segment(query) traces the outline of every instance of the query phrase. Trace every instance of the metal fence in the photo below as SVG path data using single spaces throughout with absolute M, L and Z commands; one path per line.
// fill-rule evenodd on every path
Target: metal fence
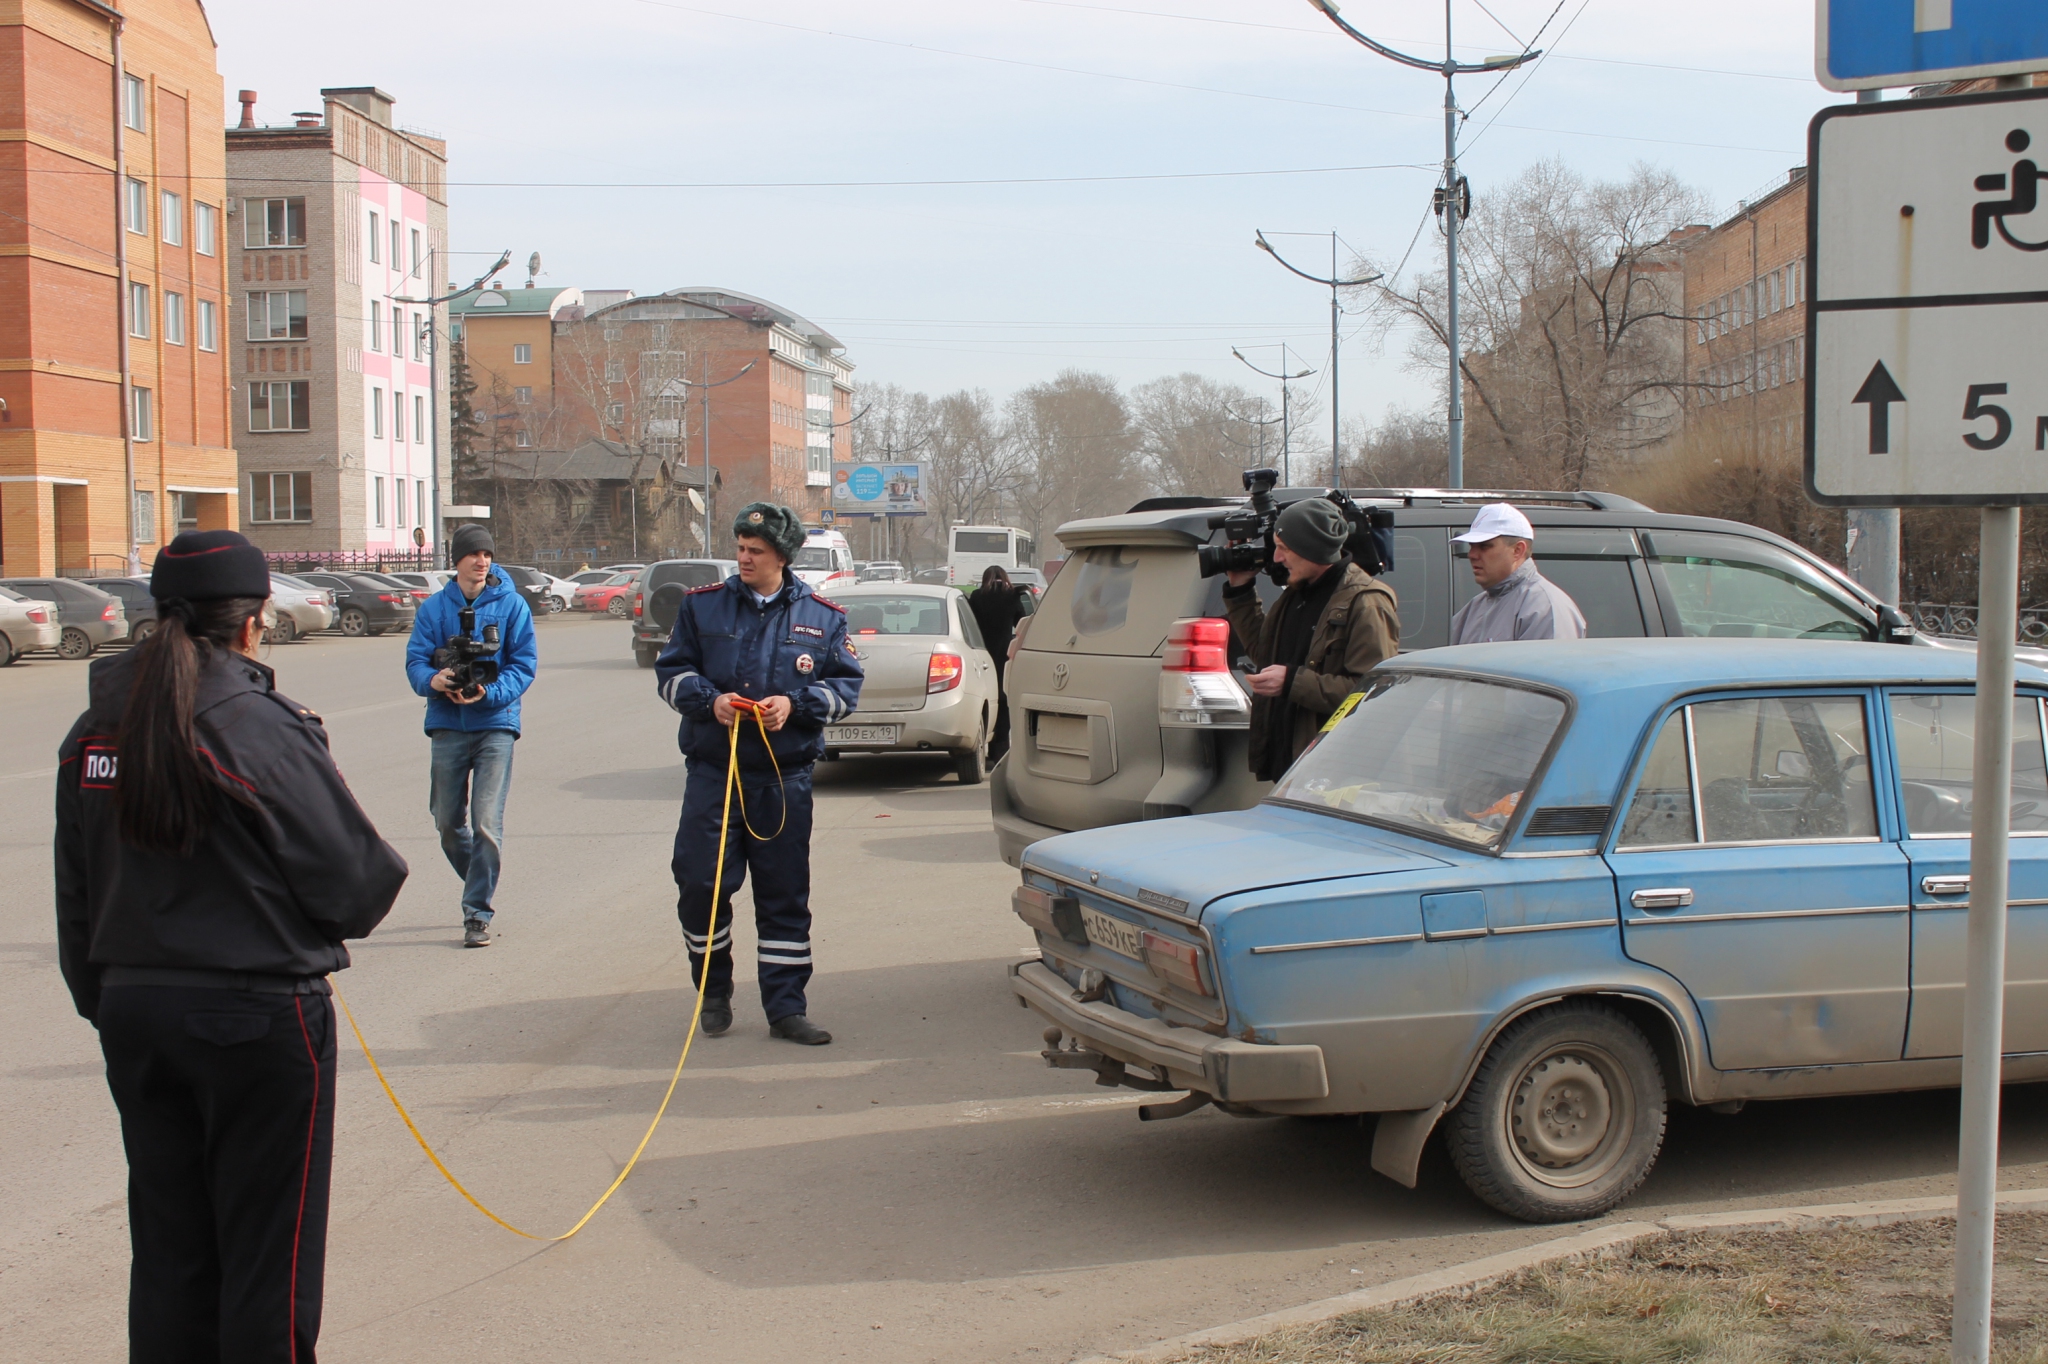
M 364 571 L 379 572 L 432 570 L 441 567 L 436 552 L 430 549 L 404 551 L 345 551 L 273 552 L 265 555 L 273 570 L 288 573 L 311 571 L 334 572 Z
M 1925 602 L 1908 603 L 1904 609 L 1923 633 L 1973 640 L 1977 634 L 1977 612 L 1974 606 Z M 2022 606 L 2019 614 L 2018 636 L 2020 643 L 2041 646 L 2048 645 L 2048 603 Z

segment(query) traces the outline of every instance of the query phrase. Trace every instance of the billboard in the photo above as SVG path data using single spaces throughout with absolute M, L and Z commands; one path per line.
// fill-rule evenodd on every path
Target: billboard
M 832 508 L 841 515 L 923 515 L 927 513 L 925 490 L 929 476 L 929 465 L 917 462 L 865 463 L 834 461 L 832 467 Z

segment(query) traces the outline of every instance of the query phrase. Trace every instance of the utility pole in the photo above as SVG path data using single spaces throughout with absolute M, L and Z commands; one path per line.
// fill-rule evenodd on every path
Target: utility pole
M 1312 375 L 1317 371 L 1306 368 L 1293 374 L 1287 371 L 1287 346 L 1282 342 L 1282 369 L 1278 373 L 1266 371 L 1253 364 L 1234 347 L 1231 353 L 1250 369 L 1266 377 L 1279 380 L 1282 387 L 1282 411 L 1281 486 L 1291 486 L 1291 433 L 1290 382 L 1294 380 Z
M 1338 233 L 1333 229 L 1330 234 L 1332 252 L 1330 274 L 1327 279 L 1311 275 L 1288 262 L 1268 243 L 1261 230 L 1255 230 L 1255 244 L 1285 268 L 1300 277 L 1330 288 L 1330 316 L 1331 332 L 1329 365 L 1332 445 L 1331 487 L 1342 487 L 1340 407 L 1339 403 L 1340 287 L 1370 284 L 1383 278 L 1380 272 L 1375 272 L 1362 278 L 1347 280 L 1338 277 Z
M 702 542 L 705 558 L 715 557 L 712 548 L 713 524 L 713 498 L 711 452 L 711 389 L 737 381 L 751 370 L 757 362 L 752 360 L 728 378 L 714 382 L 710 380 L 710 358 L 707 350 L 703 362 L 703 380 L 694 384 L 686 379 L 677 380 L 687 388 L 694 387 L 701 389 L 702 429 L 701 445 L 704 461 L 703 485 L 704 515 Z
M 1226 403 L 1225 410 L 1233 419 L 1257 427 L 1255 463 L 1252 467 L 1265 467 L 1265 449 L 1266 427 L 1283 420 L 1283 417 L 1247 417 L 1231 408 Z
M 490 268 L 469 285 L 446 295 L 431 296 L 434 273 L 431 255 L 428 270 L 429 298 L 419 299 L 403 296 L 392 296 L 392 302 L 427 306 L 430 310 L 425 320 L 429 367 L 431 379 L 429 398 L 429 430 L 433 435 L 430 468 L 432 472 L 431 516 L 434 523 L 428 533 L 432 538 L 432 547 L 437 550 L 443 539 L 441 522 L 442 492 L 439 474 L 443 451 L 438 448 L 438 397 L 441 380 L 438 339 L 432 308 L 482 290 L 489 281 L 509 264 L 510 252 L 507 248 Z
M 1470 206 L 1470 186 L 1459 173 L 1457 162 L 1457 129 L 1460 116 L 1453 81 L 1458 74 L 1508 73 L 1541 55 L 1541 50 L 1531 47 L 1516 55 L 1488 58 L 1477 64 L 1457 62 L 1453 54 L 1451 0 L 1445 0 L 1445 55 L 1441 63 L 1409 55 L 1370 38 L 1343 19 L 1334 0 L 1308 0 L 1343 32 L 1380 56 L 1415 69 L 1438 72 L 1444 79 L 1445 156 L 1443 178 L 1435 193 L 1436 210 L 1443 220 L 1446 245 L 1448 382 L 1448 481 L 1450 488 L 1463 488 L 1463 431 L 1462 362 L 1459 318 L 1458 229 Z

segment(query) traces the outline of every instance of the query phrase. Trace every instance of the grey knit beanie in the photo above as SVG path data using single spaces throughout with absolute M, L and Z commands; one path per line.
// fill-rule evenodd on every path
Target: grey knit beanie
M 1278 515 L 1275 532 L 1290 551 L 1311 562 L 1322 564 L 1334 564 L 1342 558 L 1344 546 L 1351 532 L 1350 523 L 1336 505 L 1322 498 L 1308 498 L 1290 504 Z

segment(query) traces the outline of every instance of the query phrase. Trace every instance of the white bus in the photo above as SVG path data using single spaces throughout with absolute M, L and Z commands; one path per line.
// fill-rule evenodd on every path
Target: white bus
M 996 526 L 956 526 L 951 529 L 948 569 L 950 584 L 971 587 L 977 585 L 987 567 L 995 564 L 1009 573 L 1021 568 L 1037 570 L 1034 542 L 1028 534 L 1010 527 Z

